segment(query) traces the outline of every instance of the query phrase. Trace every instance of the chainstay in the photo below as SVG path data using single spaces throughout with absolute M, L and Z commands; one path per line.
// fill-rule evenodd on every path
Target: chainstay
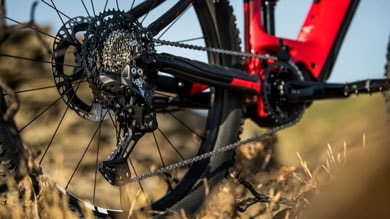
M 137 182 L 157 175 L 162 174 L 180 167 L 186 166 L 194 163 L 211 157 L 228 151 L 237 149 L 241 146 L 255 141 L 259 141 L 270 135 L 277 133 L 277 132 L 292 126 L 298 123 L 302 117 L 303 113 L 299 113 L 301 114 L 294 120 L 286 124 L 275 127 L 267 131 L 257 135 L 251 137 L 244 140 L 233 143 L 222 147 L 214 151 L 211 151 L 185 160 L 180 162 L 175 163 L 170 165 L 142 175 L 133 177 L 129 181 L 130 183 Z
M 162 45 L 166 45 L 169 46 L 182 48 L 195 50 L 209 52 L 228 55 L 235 56 L 237 56 L 249 58 L 256 58 L 264 60 L 277 60 L 278 58 L 274 56 L 272 56 L 268 54 L 255 54 L 238 51 L 228 50 L 216 48 L 202 47 L 203 46 L 194 45 L 178 42 L 174 42 L 165 40 L 157 39 L 153 39 L 153 42 L 158 43 Z

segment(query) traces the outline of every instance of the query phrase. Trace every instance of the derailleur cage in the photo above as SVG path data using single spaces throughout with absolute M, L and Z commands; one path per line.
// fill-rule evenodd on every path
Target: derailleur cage
M 131 176 L 131 174 L 130 169 L 128 164 L 128 160 L 124 158 L 119 158 L 121 159 L 107 160 L 104 161 L 99 164 L 99 170 L 106 180 L 111 184 L 117 186 L 122 186 L 130 182 Z

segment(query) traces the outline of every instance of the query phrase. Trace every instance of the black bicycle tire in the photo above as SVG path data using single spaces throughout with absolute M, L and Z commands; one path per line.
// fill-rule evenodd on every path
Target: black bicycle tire
M 210 47 L 227 49 L 228 50 L 240 51 L 239 38 L 232 7 L 230 6 L 228 1 L 205 1 L 204 4 L 199 4 L 196 8 L 200 22 L 206 25 L 207 30 L 203 30 L 205 36 L 214 38 L 205 44 Z M 233 152 L 228 152 L 212 157 L 206 169 L 206 172 L 202 173 L 203 177 L 193 186 L 189 194 L 180 199 L 180 201 L 170 207 L 171 210 L 179 211 L 181 209 L 185 209 L 186 214 L 193 214 L 201 205 L 205 198 L 205 187 L 203 178 L 207 179 L 207 186 L 211 189 L 226 175 L 226 171 L 233 163 Z M 241 128 L 242 95 L 227 91 L 228 90 L 216 89 L 215 100 L 221 109 L 220 115 L 223 122 L 217 122 L 220 130 L 214 144 L 214 150 L 218 149 L 223 146 L 234 142 L 238 140 L 238 136 Z M 210 63 L 233 67 L 241 66 L 241 58 L 232 56 L 209 53 L 209 60 Z M 215 34 L 210 37 L 209 32 L 214 32 Z M 207 17 L 213 17 L 213 23 Z M 207 10 L 201 7 L 207 7 Z M 208 15 L 203 13 L 211 13 Z
M 200 23 L 207 38 L 206 46 L 240 51 L 238 32 L 236 27 L 232 9 L 228 1 L 223 0 L 216 2 L 211 0 L 194 3 Z M 197 174 L 195 185 L 190 188 L 187 193 L 176 196 L 174 200 L 163 199 L 159 202 L 152 204 L 153 210 L 163 211 L 167 209 L 176 210 L 185 209 L 187 214 L 192 214 L 202 204 L 205 197 L 205 189 L 202 178 L 207 178 L 208 186 L 210 188 L 225 176 L 227 168 L 233 163 L 233 152 L 228 152 L 211 158 L 209 162 L 206 161 L 195 164 L 200 168 L 192 168 Z M 241 124 L 242 99 L 240 94 L 236 94 L 222 89 L 215 89 L 215 103 L 220 111 L 216 113 L 220 116 L 220 121 L 214 122 L 216 137 L 214 143 L 210 147 L 217 149 L 222 146 L 229 144 L 237 140 Z M 0 159 L 3 165 L 11 172 L 17 167 L 18 160 L 16 154 L 14 136 L 11 135 L 4 120 L 0 120 L 0 124 L 1 132 L 0 137 L 2 141 L 1 147 L 7 153 L 0 153 Z M 209 55 L 209 62 L 226 66 L 240 66 L 241 58 L 211 53 Z M 5 113 L 6 107 L 2 107 L 1 113 Z M 72 195 L 70 201 L 78 201 Z M 94 212 L 100 216 L 106 216 L 100 212 Z M 0 178 L 0 182 L 5 186 L 5 181 Z M 4 163 L 12 163 L 12 165 L 5 166 Z M 114 213 L 116 217 L 121 214 Z

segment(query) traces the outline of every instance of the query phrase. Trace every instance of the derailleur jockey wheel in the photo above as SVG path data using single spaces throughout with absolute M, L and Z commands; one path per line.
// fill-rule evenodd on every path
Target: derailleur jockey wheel
M 261 123 L 270 126 L 276 126 L 289 123 L 297 119 L 301 115 L 305 108 L 306 104 L 301 102 L 288 102 L 284 96 L 284 83 L 291 81 L 303 81 L 304 77 L 302 73 L 297 66 L 290 62 L 283 62 L 279 61 L 272 64 L 266 69 L 264 76 L 264 81 L 262 87 L 262 96 L 264 104 L 265 112 L 269 115 L 265 118 L 261 118 Z

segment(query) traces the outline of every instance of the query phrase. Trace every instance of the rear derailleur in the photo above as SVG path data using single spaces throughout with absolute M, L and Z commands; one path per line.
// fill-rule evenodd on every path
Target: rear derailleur
M 128 163 L 128 159 L 137 142 L 145 133 L 153 131 L 157 129 L 157 124 L 156 115 L 151 106 L 151 98 L 144 98 L 147 96 L 153 96 L 153 89 L 144 82 L 143 85 L 149 87 L 146 91 L 140 88 L 131 80 L 124 82 L 122 79 L 122 85 L 126 83 L 126 92 L 119 95 L 117 94 L 114 98 L 115 105 L 111 105 L 111 109 L 113 109 L 116 115 L 117 131 L 117 144 L 108 159 L 99 164 L 99 170 L 108 182 L 113 185 L 120 186 L 128 183 L 131 177 L 131 172 Z M 122 78 L 127 75 L 132 75 L 130 66 L 127 65 L 122 72 Z M 108 80 L 112 89 L 117 89 L 112 84 L 114 81 Z M 142 69 L 138 68 L 137 73 L 142 72 Z
M 157 123 L 156 114 L 152 107 L 153 98 L 156 87 L 157 70 L 153 67 L 147 64 L 148 57 L 155 52 L 153 43 L 150 36 L 144 33 L 143 29 L 136 19 L 124 13 L 117 11 L 108 11 L 101 14 L 89 22 L 82 48 L 82 58 L 81 62 L 84 64 L 88 82 L 93 91 L 94 99 L 105 108 L 109 110 L 111 114 L 115 116 L 117 144 L 108 159 L 99 164 L 99 170 L 107 181 L 113 185 L 120 186 L 129 183 L 131 176 L 131 171 L 128 163 L 129 157 L 136 145 L 138 141 L 145 133 L 153 131 L 157 129 Z

